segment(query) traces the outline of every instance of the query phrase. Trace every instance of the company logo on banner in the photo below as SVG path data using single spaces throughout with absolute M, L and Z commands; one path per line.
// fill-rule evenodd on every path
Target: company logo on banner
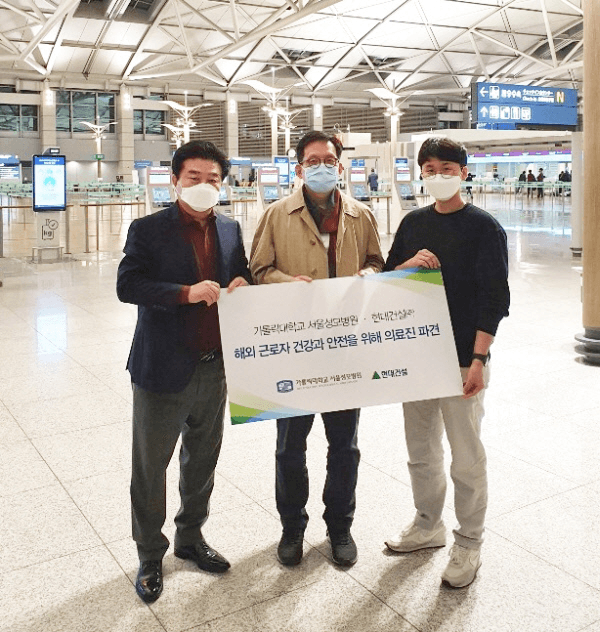
M 294 387 L 294 384 L 292 380 L 285 380 L 277 382 L 277 392 L 282 393 L 287 393 L 292 391 Z

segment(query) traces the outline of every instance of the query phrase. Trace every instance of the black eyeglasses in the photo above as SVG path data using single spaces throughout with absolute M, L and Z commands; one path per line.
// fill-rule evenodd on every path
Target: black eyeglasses
M 328 167 L 336 167 L 339 163 L 338 158 L 328 157 L 323 160 L 316 158 L 311 158 L 306 160 L 301 163 L 303 167 L 308 168 L 313 168 L 318 167 L 322 164 Z

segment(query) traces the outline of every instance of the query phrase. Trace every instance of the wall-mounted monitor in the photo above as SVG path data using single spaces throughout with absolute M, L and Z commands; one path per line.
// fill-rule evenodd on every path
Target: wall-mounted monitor
M 33 210 L 37 212 L 42 212 L 65 211 L 66 207 L 66 160 L 65 156 L 52 156 L 34 155 L 32 160 L 33 182 Z

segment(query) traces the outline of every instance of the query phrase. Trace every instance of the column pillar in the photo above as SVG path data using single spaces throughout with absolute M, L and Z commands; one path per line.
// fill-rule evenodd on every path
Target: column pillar
M 233 97 L 227 96 L 225 108 L 225 151 L 228 157 L 239 156 L 239 122 L 237 102 Z
M 572 178 L 571 187 L 571 224 L 572 232 L 570 248 L 574 257 L 580 257 L 582 253 L 583 227 L 584 184 L 583 157 L 583 147 L 584 141 L 582 132 L 574 132 L 571 136 L 571 145 L 572 159 L 571 174 Z
M 135 156 L 134 145 L 133 112 L 133 101 L 131 93 L 128 87 L 123 85 L 120 90 L 117 107 L 117 121 L 118 119 L 117 131 L 119 142 L 119 152 L 118 175 L 122 176 L 124 182 L 133 182 L 134 156 Z
M 50 89 L 49 81 L 44 81 L 44 87 L 41 93 L 40 118 L 42 151 L 49 147 L 57 147 L 56 124 L 56 92 Z
M 323 131 L 323 106 L 319 103 L 313 102 L 312 113 L 312 130 Z
M 600 136 L 600 79 L 598 72 L 600 60 L 600 5 L 597 0 L 584 0 L 584 40 L 587 44 L 584 48 L 584 172 L 586 176 L 584 180 L 583 247 L 583 286 L 582 290 L 584 335 L 577 334 L 576 339 L 584 344 L 580 352 L 584 354 L 587 361 L 600 363 L 600 241 L 598 237 L 600 230 L 600 180 L 596 175 L 600 167 L 600 144 L 596 141 Z
M 399 126 L 399 114 L 391 114 L 389 118 L 390 118 L 390 139 L 391 143 L 396 143 L 398 138 Z
M 269 113 L 271 121 L 271 157 L 278 156 L 278 116 L 274 111 Z

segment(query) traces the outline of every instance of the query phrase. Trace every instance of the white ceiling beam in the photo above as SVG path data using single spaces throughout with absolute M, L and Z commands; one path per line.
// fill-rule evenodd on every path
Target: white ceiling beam
M 20 52 L 18 48 L 18 47 L 1 33 L 0 34 L 0 43 L 6 48 L 7 48 L 9 52 L 14 54 L 17 57 Z
M 235 0 L 230 0 L 230 10 L 231 12 L 235 35 L 236 40 L 239 40 L 240 36 L 239 25 L 238 26 L 237 13 L 235 4 Z
M 435 52 L 410 72 L 414 74 L 418 72 L 427 64 L 440 54 L 444 52 L 458 40 L 468 33 L 476 30 L 477 28 L 496 14 L 506 9 L 519 0 L 509 0 L 509 2 L 501 7 L 494 8 L 474 24 L 467 28 L 461 33 L 442 46 L 440 50 Z M 399 87 L 410 79 L 410 74 L 401 83 Z
M 158 13 L 153 21 L 149 26 L 138 45 L 137 51 L 132 55 L 121 77 L 123 80 L 127 79 L 135 66 L 135 64 L 140 55 L 143 54 L 147 43 L 158 28 L 164 16 L 171 7 L 172 0 L 168 0 L 166 2 Z
M 184 47 L 188 60 L 189 67 L 191 68 L 195 65 L 195 61 L 191 52 L 182 20 L 179 8 L 179 4 L 178 0 L 173 0 L 173 7 L 174 7 Z
M 244 35 L 236 42 L 226 46 L 214 55 L 210 57 L 194 67 L 192 71 L 197 71 L 207 66 L 250 43 L 272 34 L 298 21 L 323 9 L 336 4 L 343 0 L 313 0 L 297 13 L 277 21 L 275 24 L 260 27 Z M 139 79 L 158 78 L 181 75 L 181 70 L 164 73 L 159 73 L 149 76 L 142 74 L 134 73 L 129 76 L 130 79 Z
M 27 12 L 16 6 L 4 0 L 0 0 L 0 7 L 4 7 L 8 9 L 16 14 L 21 16 L 36 23 L 41 24 L 44 20 L 39 17 L 36 13 Z
M 490 76 L 487 70 L 486 64 L 484 62 L 480 52 L 479 48 L 472 32 L 469 32 L 469 36 L 470 38 L 482 73 L 485 77 L 488 82 L 490 80 Z
M 422 7 L 420 0 L 414 0 L 415 4 L 432 43 L 435 48 L 439 51 L 439 56 L 449 72 L 453 80 L 459 88 L 461 84 L 446 56 L 440 49 L 440 47 L 432 27 Z
M 575 5 L 569 0 L 559 0 L 564 4 L 583 16 L 584 14 L 583 10 L 582 8 Z
M 547 9 L 545 0 L 540 0 L 543 16 L 547 37 L 548 44 L 554 67 L 558 66 L 556 51 L 553 38 L 552 31 L 549 20 Z
M 65 27 L 68 21 L 73 15 L 77 7 L 73 7 L 69 13 L 65 16 L 60 27 L 54 44 L 46 65 L 46 74 L 49 75 L 52 71 L 58 54 L 62 46 L 64 38 Z
M 216 23 L 211 20 L 205 15 L 200 12 L 184 0 L 180 0 L 181 4 L 206 23 L 213 29 L 225 37 L 232 42 L 236 42 L 236 39 L 223 29 Z
M 374 26 L 370 29 L 350 47 L 324 75 L 314 86 L 314 90 L 317 90 L 324 85 L 327 78 L 330 74 L 340 66 L 344 59 L 354 51 L 358 45 L 359 45 L 384 23 L 388 21 L 396 12 L 411 0 L 405 0 L 399 5 L 394 7 L 392 11 L 385 16 Z
M 64 0 L 59 6 L 57 12 L 52 15 L 46 22 L 24 50 L 20 53 L 20 59 L 24 60 L 42 41 L 51 30 L 55 27 L 56 23 L 62 20 L 66 14 L 79 5 L 79 0 Z
M 513 48 L 507 44 L 493 38 L 484 33 L 477 30 L 473 30 L 477 35 L 484 38 L 497 45 L 508 50 L 513 51 L 515 55 L 528 59 L 533 62 L 547 67 L 552 69 L 553 66 L 542 60 L 534 57 L 528 54 Z

